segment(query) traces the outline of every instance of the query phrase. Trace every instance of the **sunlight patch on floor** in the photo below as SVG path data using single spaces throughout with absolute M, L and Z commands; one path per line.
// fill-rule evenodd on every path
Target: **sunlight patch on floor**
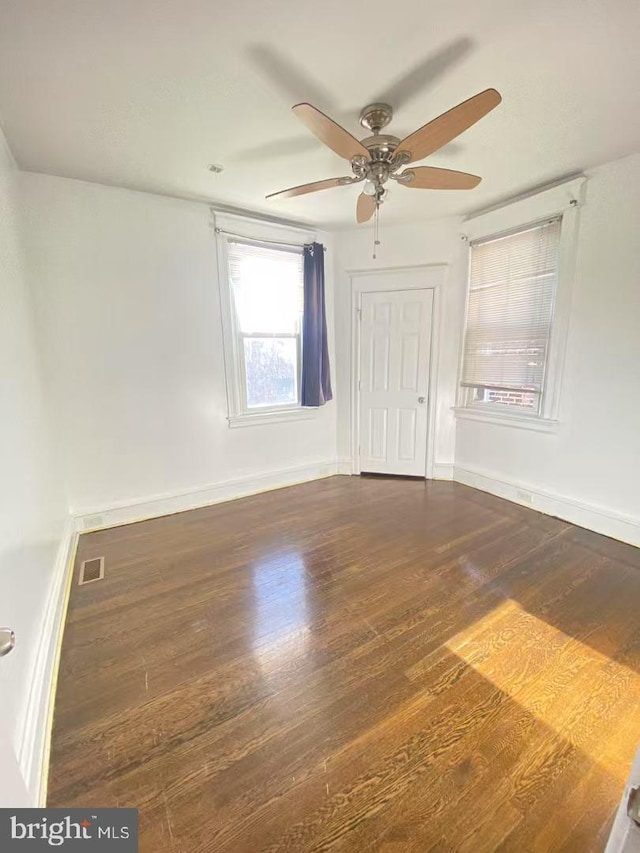
M 446 643 L 447 648 L 554 732 L 582 751 L 619 780 L 624 780 L 640 737 L 640 675 L 584 642 L 568 635 L 558 628 L 524 609 L 515 600 L 509 599 Z

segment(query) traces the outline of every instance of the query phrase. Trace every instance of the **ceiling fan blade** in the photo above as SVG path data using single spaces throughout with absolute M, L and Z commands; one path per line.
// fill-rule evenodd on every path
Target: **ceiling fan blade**
M 458 190 L 473 189 L 481 182 L 482 178 L 473 174 L 447 169 L 423 166 L 407 170 L 397 177 L 398 183 L 404 186 L 412 188 L 443 190 Z
M 370 159 L 369 151 L 354 137 L 347 131 L 315 107 L 307 103 L 296 104 L 292 109 L 296 116 L 326 145 L 340 156 L 347 160 L 351 160 L 354 156 L 360 155 Z
M 267 199 L 282 198 L 288 198 L 340 186 L 356 182 L 352 177 L 341 177 L 318 181 L 297 186 L 280 191 L 266 196 Z
M 458 105 L 420 128 L 400 142 L 395 151 L 400 152 L 407 152 L 411 157 L 410 162 L 420 160 L 442 147 L 470 127 L 499 104 L 502 99 L 500 94 L 494 89 L 487 89 Z
M 369 221 L 374 214 L 376 209 L 376 202 L 374 197 L 361 192 L 357 200 L 356 215 L 357 224 L 361 224 Z

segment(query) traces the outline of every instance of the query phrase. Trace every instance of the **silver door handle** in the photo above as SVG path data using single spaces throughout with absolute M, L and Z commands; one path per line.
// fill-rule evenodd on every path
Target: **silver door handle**
M 426 400 L 426 398 L 422 396 L 418 397 L 418 403 L 420 404 L 424 404 Z
M 3 627 L 4 628 L 0 628 L 0 657 L 7 655 L 11 652 L 15 645 L 15 634 L 12 629 Z

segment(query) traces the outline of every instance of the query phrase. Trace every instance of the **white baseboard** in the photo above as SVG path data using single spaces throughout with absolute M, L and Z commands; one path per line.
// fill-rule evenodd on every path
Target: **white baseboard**
M 45 801 L 49 749 L 52 721 L 53 699 L 66 612 L 77 537 L 74 520 L 70 516 L 65 523 L 55 561 L 52 581 L 43 619 L 22 732 L 19 741 L 18 760 L 32 807 L 43 806 Z
M 184 511 L 267 491 L 327 477 L 339 473 L 338 461 L 334 459 L 321 461 L 221 482 L 187 491 L 157 495 L 95 508 L 73 510 L 76 530 L 84 532 L 126 524 Z
M 525 483 L 508 480 L 489 471 L 454 466 L 454 480 L 467 485 L 562 519 L 569 522 L 638 547 L 640 547 L 640 518 L 625 514 L 596 505 L 585 503 L 563 495 L 541 490 Z
M 434 463 L 433 468 L 433 479 L 438 480 L 453 480 L 454 471 L 454 467 L 453 463 Z
M 354 472 L 354 468 L 353 463 L 350 457 L 342 457 L 337 460 L 337 473 L 343 475 L 352 475 Z

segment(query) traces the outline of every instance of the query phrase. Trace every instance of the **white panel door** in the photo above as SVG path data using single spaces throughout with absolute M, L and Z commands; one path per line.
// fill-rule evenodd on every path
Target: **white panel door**
M 359 379 L 360 471 L 368 472 L 425 476 L 428 417 L 428 400 L 433 294 L 431 289 L 369 292 L 362 293 L 360 331 L 360 375 Z

